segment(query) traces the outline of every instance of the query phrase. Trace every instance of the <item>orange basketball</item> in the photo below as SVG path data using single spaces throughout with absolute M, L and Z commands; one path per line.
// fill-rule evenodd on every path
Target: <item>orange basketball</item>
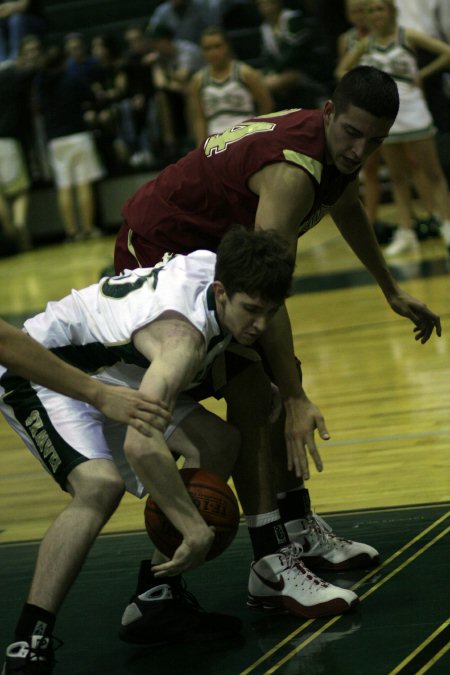
M 206 559 L 210 560 L 218 556 L 230 545 L 236 534 L 239 524 L 240 514 L 237 500 L 233 492 L 226 482 L 213 472 L 200 469 L 180 469 L 180 475 L 192 500 L 207 524 L 215 527 L 215 538 Z M 182 536 L 169 520 L 150 496 L 148 496 L 145 508 L 145 523 L 148 534 L 157 549 L 170 558 L 181 543 Z

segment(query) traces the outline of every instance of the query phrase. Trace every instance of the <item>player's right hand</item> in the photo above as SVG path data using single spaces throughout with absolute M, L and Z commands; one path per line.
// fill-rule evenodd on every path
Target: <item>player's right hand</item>
M 176 550 L 171 560 L 154 566 L 152 569 L 155 577 L 176 576 L 190 569 L 200 566 L 204 562 L 209 551 L 214 541 L 215 531 L 214 527 L 208 527 L 203 531 L 202 529 L 202 536 L 188 542 L 186 538 L 183 539 L 181 544 Z

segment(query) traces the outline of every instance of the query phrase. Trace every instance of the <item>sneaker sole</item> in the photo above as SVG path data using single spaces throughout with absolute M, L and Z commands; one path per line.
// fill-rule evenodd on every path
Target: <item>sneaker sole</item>
M 327 571 L 339 571 L 359 569 L 369 568 L 378 566 L 380 563 L 380 557 L 378 556 L 372 558 L 367 554 L 360 554 L 349 559 L 342 561 L 339 563 L 334 563 L 320 556 L 302 556 L 302 559 L 305 565 L 310 569 L 314 571 L 322 570 Z
M 302 618 L 313 619 L 329 616 L 341 615 L 355 608 L 359 603 L 359 598 L 355 598 L 350 605 L 342 599 L 338 598 L 313 606 L 305 606 L 291 598 L 286 596 L 266 596 L 256 597 L 249 594 L 247 601 L 247 606 L 254 609 L 281 610 Z

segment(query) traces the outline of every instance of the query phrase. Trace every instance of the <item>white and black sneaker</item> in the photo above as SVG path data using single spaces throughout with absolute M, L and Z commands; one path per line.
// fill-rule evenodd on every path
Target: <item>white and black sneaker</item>
M 326 582 L 313 574 L 302 562 L 302 548 L 299 544 L 294 543 L 282 548 L 276 553 L 265 556 L 251 565 L 249 583 L 249 589 L 247 605 L 252 608 L 281 609 L 289 612 L 297 616 L 313 619 L 318 617 L 339 615 L 355 607 L 359 601 L 357 595 L 352 591 L 335 586 Z
M 314 570 L 322 570 L 337 571 L 372 567 L 379 564 L 380 558 L 378 551 L 372 546 L 340 537 L 334 534 L 330 526 L 318 514 L 311 514 L 307 518 L 289 522 L 285 524 L 290 540 L 300 544 L 303 549 L 302 557 L 308 567 Z
M 58 639 L 37 635 L 32 635 L 29 640 L 18 641 L 11 644 L 7 647 L 6 653 L 6 657 L 1 675 L 50 675 L 53 671 L 55 663 L 53 646 L 52 641 L 56 639 L 60 646 L 62 644 Z
M 148 590 L 132 597 L 123 614 L 119 633 L 119 637 L 125 642 L 148 645 L 166 643 L 176 643 L 230 639 L 238 636 L 242 628 L 242 622 L 236 617 L 223 614 L 207 612 L 201 607 L 196 599 L 186 588 L 183 579 L 165 579 L 163 583 L 153 586 Z

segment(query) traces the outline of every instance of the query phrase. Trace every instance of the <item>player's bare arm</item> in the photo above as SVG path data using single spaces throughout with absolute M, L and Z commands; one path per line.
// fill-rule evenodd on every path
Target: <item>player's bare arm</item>
M 324 419 L 319 409 L 308 398 L 302 387 L 301 371 L 296 365 L 295 361 L 291 327 L 288 314 L 284 305 L 271 322 L 269 328 L 260 340 L 265 353 L 268 357 L 275 382 L 279 389 L 281 398 L 286 412 L 285 433 L 288 469 L 295 471 L 296 475 L 306 480 L 310 477 L 308 458 L 308 453 L 312 458 L 317 469 L 322 472 L 323 466 L 322 461 L 315 442 L 315 431 L 317 429 L 322 440 L 328 440 L 329 436 Z
M 4 321 L 0 320 L 0 363 L 23 377 L 69 397 L 84 401 L 94 406 L 107 416 L 117 421 L 131 425 L 146 435 L 151 435 L 154 428 L 164 430 L 170 420 L 170 414 L 165 406 L 158 400 L 152 400 L 135 390 L 125 387 L 117 387 L 104 384 L 94 379 L 80 370 L 64 362 L 25 333 Z
M 157 432 L 149 439 L 130 427 L 125 438 L 125 451 L 128 461 L 149 492 L 172 523 L 183 534 L 183 540 L 171 561 L 155 567 L 155 573 L 174 575 L 202 563 L 213 541 L 213 532 L 209 529 L 193 504 L 180 477 L 179 472 L 162 433 Z M 134 334 L 134 345 L 151 363 L 142 381 L 140 389 L 146 396 L 157 397 L 166 403 L 169 410 L 173 410 L 178 395 L 192 381 L 202 362 L 205 348 L 203 337 L 192 324 L 180 317 L 167 318 L 156 321 Z
M 414 325 L 415 339 L 424 344 L 430 337 L 435 329 L 438 336 L 442 334 L 440 318 L 423 303 L 403 291 L 393 277 L 385 261 L 366 213 L 359 198 L 357 181 L 353 181 L 332 209 L 331 214 L 340 232 L 348 244 L 363 264 L 374 277 L 394 312 L 411 320 Z
M 255 221 L 256 229 L 276 229 L 286 240 L 290 245 L 293 257 L 296 258 L 299 225 L 311 210 L 314 200 L 314 190 L 312 180 L 303 169 L 287 162 L 278 162 L 265 167 L 250 178 L 249 187 L 259 198 Z
M 263 347 L 272 372 L 275 383 L 279 388 L 286 413 L 285 435 L 288 455 L 287 460 L 289 469 L 305 479 L 310 477 L 307 452 L 311 453 L 317 469 L 322 470 L 322 463 L 314 439 L 315 429 L 319 429 L 322 438 L 327 439 L 329 436 L 322 416 L 318 408 L 308 399 L 303 388 L 300 374 L 296 367 L 295 362 L 291 327 L 286 307 L 282 307 L 271 322 L 262 340 Z M 286 163 L 277 163 L 268 166 L 253 176 L 249 187 L 259 195 L 256 223 L 257 228 L 276 228 L 290 244 L 293 256 L 296 256 L 299 225 L 311 210 L 314 200 L 314 191 L 312 180 L 302 168 Z

